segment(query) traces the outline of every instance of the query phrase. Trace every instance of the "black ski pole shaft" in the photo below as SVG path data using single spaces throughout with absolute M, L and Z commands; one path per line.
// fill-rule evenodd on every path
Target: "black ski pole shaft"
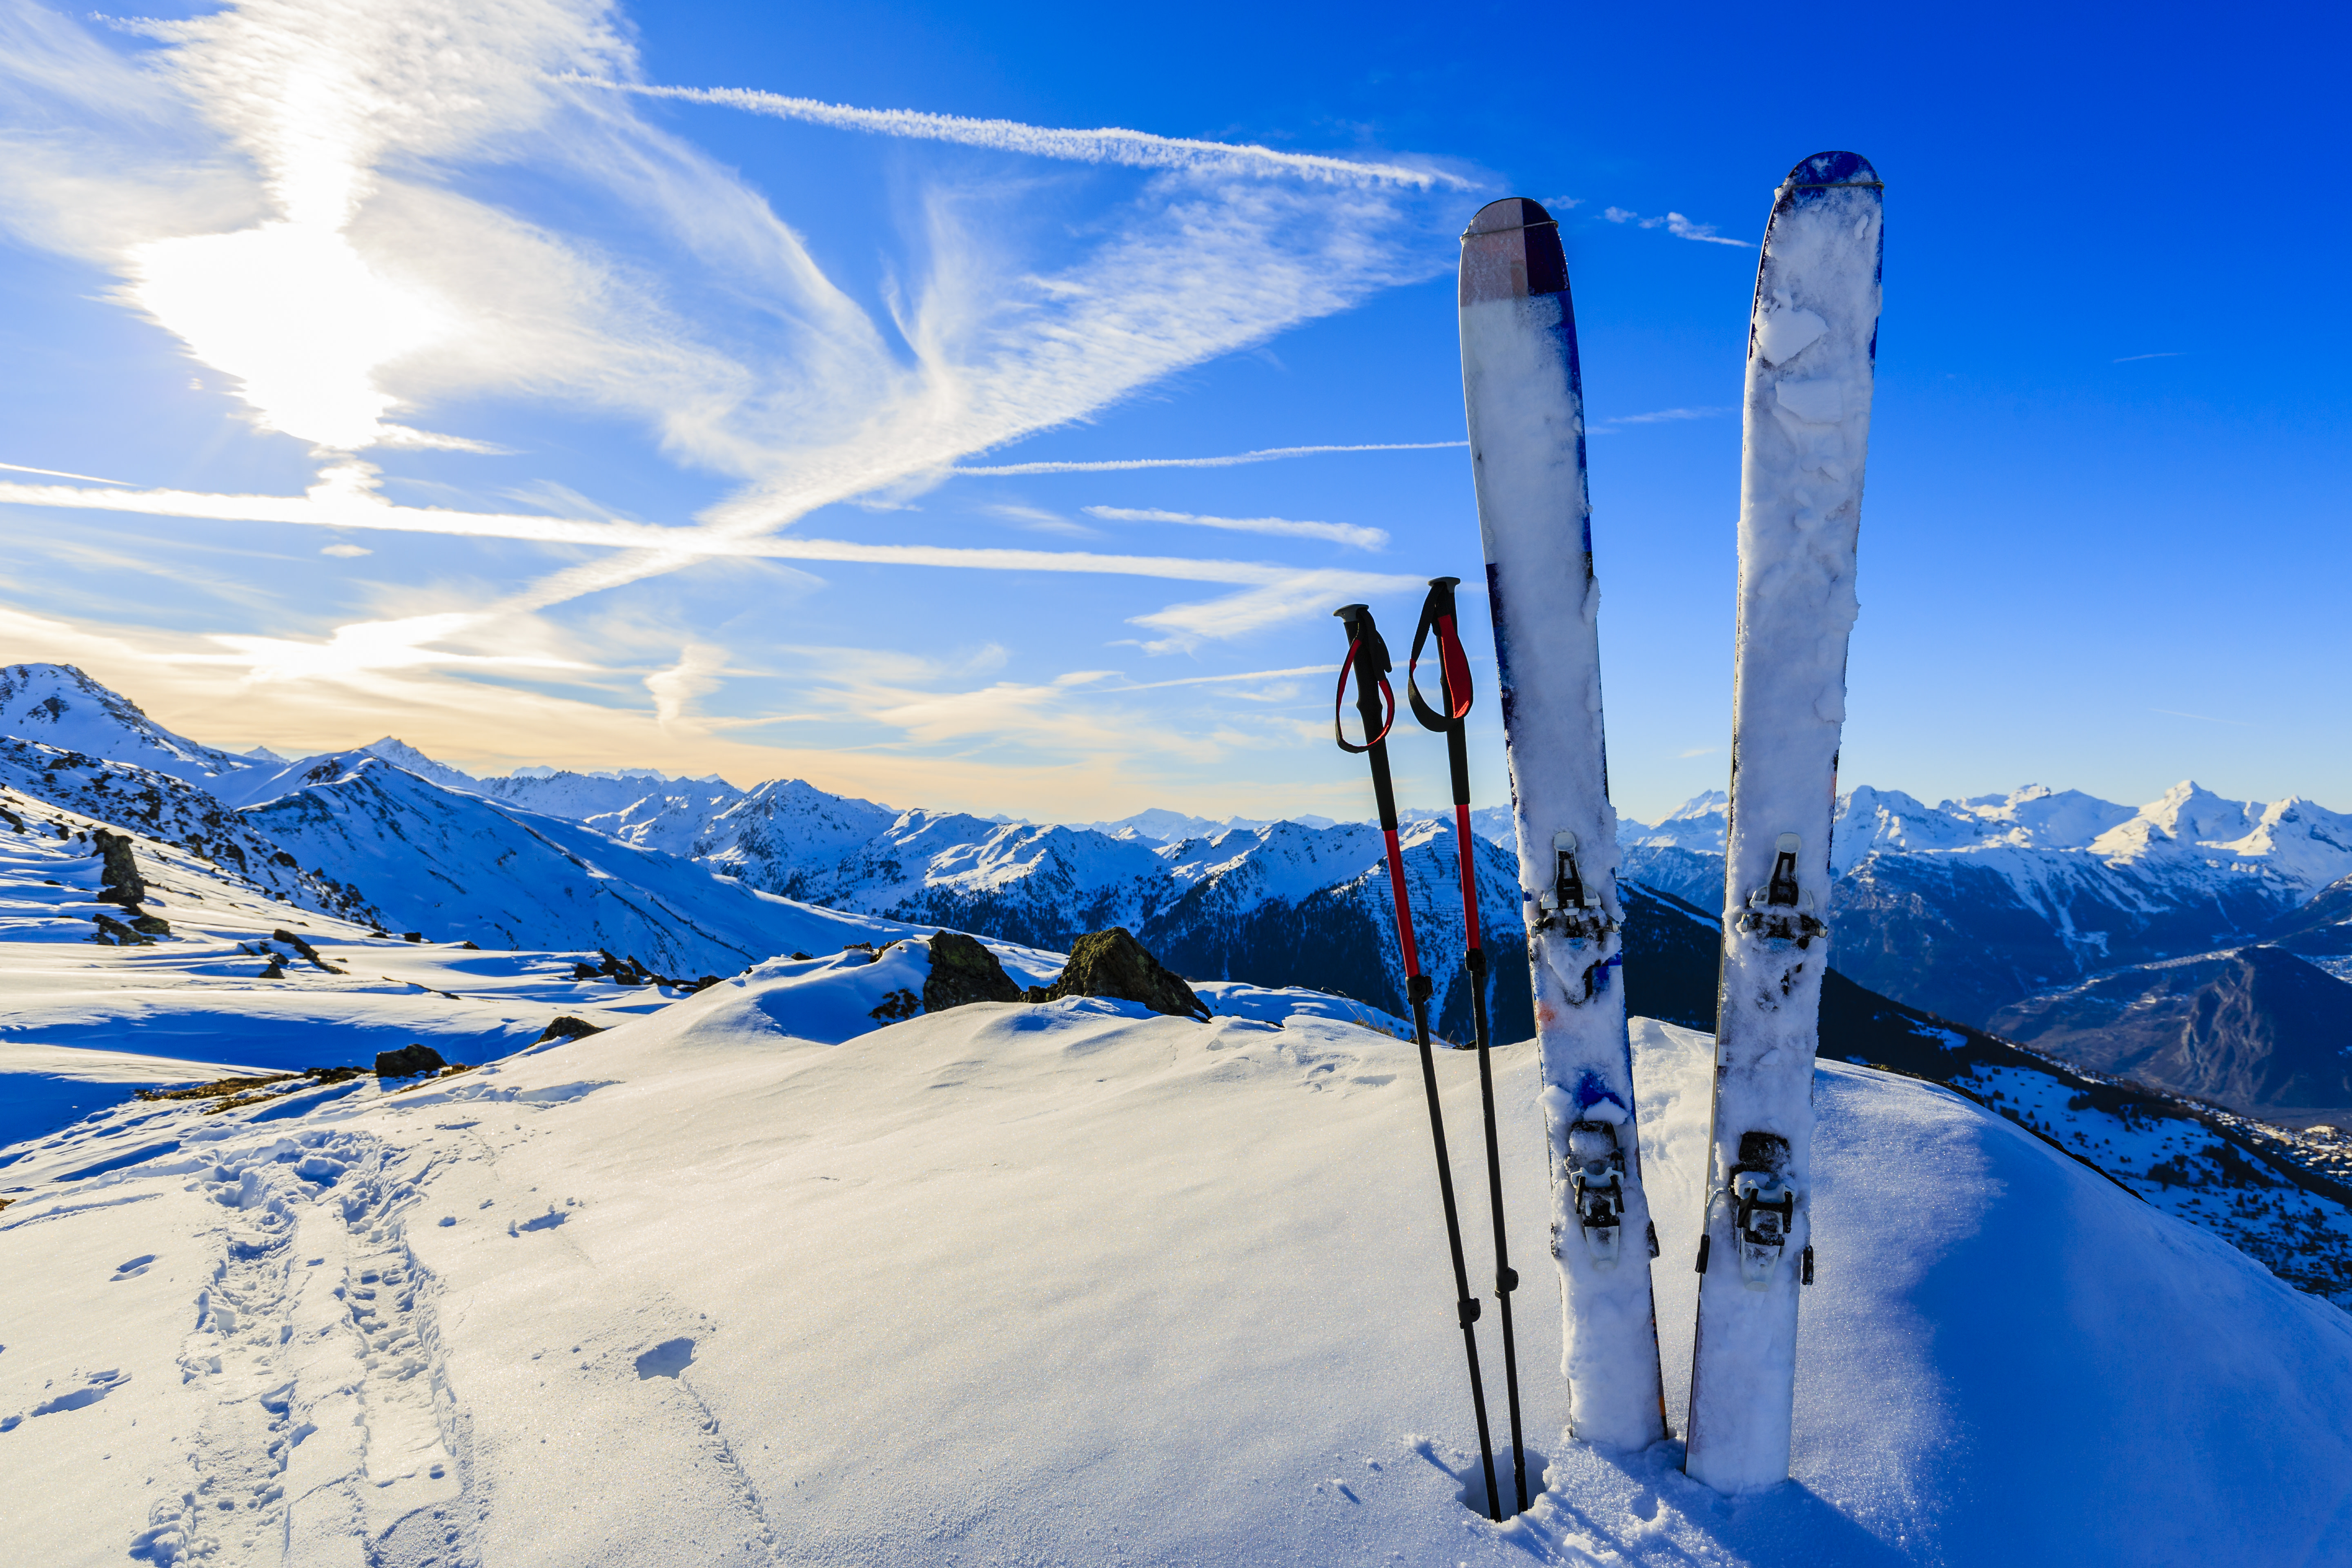
M 1457 852 L 1465 936 L 1465 966 L 1471 982 L 1475 1038 L 1477 1048 L 1496 1266 L 1496 1292 L 1500 1310 L 1516 1498 L 1519 1512 L 1528 1506 L 1511 1296 L 1519 1280 L 1508 1263 L 1497 1123 L 1493 1089 L 1486 987 L 1487 967 L 1482 943 L 1474 844 L 1472 837 L 1465 720 L 1473 697 L 1466 657 L 1460 641 L 1454 593 L 1458 578 L 1433 578 L 1409 665 L 1409 695 L 1418 721 L 1446 736 L 1457 839 Z M 1424 641 L 1433 630 L 1438 637 L 1442 713 L 1431 711 L 1411 679 Z
M 1491 1519 L 1499 1523 L 1505 1517 L 1500 1503 L 1475 1328 L 1482 1308 L 1469 1288 L 1428 1023 L 1432 983 L 1421 970 L 1412 927 L 1385 738 L 1394 716 L 1393 694 L 1385 677 L 1393 665 L 1367 605 L 1351 605 L 1336 611 L 1350 639 L 1348 658 L 1343 664 L 1335 710 L 1335 731 L 1342 750 L 1367 754 L 1373 779 L 1427 1103 L 1456 1295 L 1457 1318 L 1464 1338 Z M 1339 715 L 1351 671 L 1356 683 L 1358 707 L 1367 740 L 1361 747 L 1347 742 Z

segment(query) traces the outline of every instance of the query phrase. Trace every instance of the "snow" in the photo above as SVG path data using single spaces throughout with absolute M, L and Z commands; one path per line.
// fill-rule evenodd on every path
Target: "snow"
M 0 734 L 140 766 L 209 789 L 234 779 L 268 773 L 251 759 L 193 742 L 157 724 L 135 704 L 69 665 L 22 664 L 0 668 Z
M 1800 1326 L 1793 1485 L 1732 1502 L 1685 1478 L 1674 1442 L 1630 1452 L 1537 1437 L 1549 1489 L 1529 1514 L 1497 1529 L 1456 1500 L 1475 1462 L 1412 1046 L 1329 1019 L 1191 1023 L 1104 1002 L 963 1008 L 830 1041 L 825 986 L 870 987 L 880 963 L 769 968 L 583 1040 L 549 1046 L 399 1093 L 362 1084 L 208 1117 L 191 1105 L 128 1107 L 0 1170 L 0 1237 L 16 1265 L 0 1277 L 0 1458 L 9 1476 L 11 1552 L 49 1568 L 121 1563 L 624 1564 L 931 1562 L 2009 1563 L 2021 1551 L 2082 1564 L 2321 1561 L 2352 1510 L 2352 1321 L 1955 1094 L 1855 1067 L 1820 1068 L 1815 1211 L 1822 1263 Z M 1685 1391 L 1711 1042 L 1637 1020 L 1643 1136 L 1665 1254 L 1657 1270 L 1671 1409 Z M 1497 1056 L 1513 1214 L 1537 1215 L 1547 1198 L 1533 1049 Z M 1556 1320 L 1527 1311 L 1519 1327 L 1531 1434 L 1558 1434 L 1566 1415 Z M 1475 1125 L 1475 1064 L 1441 1055 L 1449 1119 Z M 1484 1236 L 1483 1182 L 1462 1181 L 1466 1236 Z M 173 1148 L 94 1173 L 124 1143 Z

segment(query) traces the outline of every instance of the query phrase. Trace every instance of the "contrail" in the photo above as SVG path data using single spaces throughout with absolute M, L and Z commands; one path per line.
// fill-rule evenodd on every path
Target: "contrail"
M 104 478 L 0 462 L 0 470 L 26 473 L 77 479 L 109 485 L 127 485 L 129 481 L 120 481 Z
M 1420 579 L 1387 574 L 1307 570 L 1264 563 L 1075 552 L 889 544 L 787 535 L 754 539 L 701 528 L 403 507 L 331 493 L 289 497 L 156 490 L 97 490 L 0 482 L 0 502 L 164 516 L 518 540 L 656 552 L 683 564 L 693 560 L 732 557 L 1133 576 L 1261 587 L 1309 584 L 1336 592 L 1388 593 L 1415 587 Z
M 905 110 L 869 110 L 745 89 L 712 89 L 635 84 L 567 73 L 552 79 L 646 97 L 712 104 L 769 116 L 908 139 L 940 141 L 1083 163 L 1250 174 L 1286 174 L 1329 183 L 1408 184 L 1424 190 L 1438 184 L 1467 191 L 1471 183 L 1443 172 L 1320 155 L 1283 153 L 1260 146 L 1172 138 L 1120 128 L 1059 130 L 1003 120 L 988 120 Z
M 1374 552 L 1385 548 L 1390 536 L 1382 530 L 1356 525 L 1268 517 L 1243 519 L 1193 514 L 1151 509 L 1129 509 L 1089 505 L 1083 509 L 1087 514 L 1106 521 L 1171 523 L 1274 536 L 1321 539 Z
M 1104 472 L 1176 468 L 1223 468 L 1314 455 L 1342 453 L 1426 450 L 1463 447 L 1469 444 L 1465 440 L 1440 442 L 1307 446 L 1256 450 L 1241 454 L 1204 458 L 1030 463 L 1003 465 L 950 467 L 949 473 L 961 476 L 1015 476 L 1064 473 Z

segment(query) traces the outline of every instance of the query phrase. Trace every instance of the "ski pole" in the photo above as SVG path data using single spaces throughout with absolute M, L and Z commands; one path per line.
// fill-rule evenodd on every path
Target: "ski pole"
M 1454 595 L 1459 578 L 1433 578 L 1408 661 L 1408 696 L 1414 715 L 1423 727 L 1446 735 L 1457 836 L 1457 851 L 1466 944 L 1465 965 L 1471 981 L 1474 1025 L 1484 1116 L 1486 1162 L 1495 1243 L 1496 1292 L 1499 1303 L 1517 1510 L 1524 1512 L 1528 1507 L 1511 1299 L 1519 1279 L 1508 1265 L 1497 1128 L 1491 1070 L 1486 957 L 1481 942 L 1465 722 L 1474 698 L 1467 659 L 1460 642 Z M 1433 710 L 1419 692 L 1413 677 L 1425 643 L 1433 630 L 1438 641 L 1442 711 Z
M 1351 604 L 1335 611 L 1350 639 L 1335 699 L 1335 736 L 1342 751 L 1369 756 L 1382 830 L 1401 944 L 1435 1151 L 1435 1158 L 1456 1293 L 1457 1317 L 1464 1337 L 1491 1519 L 1499 1523 L 1504 1519 L 1496 1476 L 1475 1328 L 1482 1306 L 1468 1286 L 1427 1017 L 1433 983 L 1421 971 L 1414 940 L 1385 740 L 1395 715 L 1394 696 L 1386 677 L 1393 663 L 1367 605 Z M 1346 740 L 1342 718 L 1350 672 L 1356 680 L 1357 704 L 1367 739 L 1360 746 Z

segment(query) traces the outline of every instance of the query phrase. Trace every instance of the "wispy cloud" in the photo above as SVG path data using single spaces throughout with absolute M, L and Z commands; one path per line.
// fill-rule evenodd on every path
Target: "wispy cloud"
M 1108 521 L 1165 523 L 1283 537 L 1319 539 L 1370 551 L 1383 550 L 1391 538 L 1383 530 L 1348 524 L 1266 517 L 1240 519 L 1148 509 L 1129 509 L 1090 505 L 1082 509 L 1089 515 Z
M 345 542 L 331 544 L 321 547 L 320 553 L 336 558 L 356 558 L 369 556 L 373 552 L 366 547 Z
M 1423 586 L 1424 579 L 1337 571 L 1296 573 L 1284 581 L 1202 602 L 1181 604 L 1131 618 L 1131 624 L 1169 635 L 1141 645 L 1146 652 L 1159 654 L 1190 651 L 1209 641 L 1243 637 L 1295 619 L 1328 616 L 1338 605 L 1382 594 L 1404 593 Z
M 1696 223 L 1679 212 L 1671 211 L 1662 216 L 1646 217 L 1635 211 L 1612 205 L 1604 209 L 1600 216 L 1607 221 L 1622 225 L 1630 223 L 1645 229 L 1664 228 L 1674 237 L 1690 240 L 1748 248 L 1753 248 L 1749 242 L 1721 236 L 1716 232 L 1716 225 Z
M 1594 427 L 1597 432 L 1613 427 L 1685 421 L 1713 417 L 1735 412 L 1731 406 L 1696 406 L 1669 408 L 1626 416 L 1612 416 L 1598 422 Z
M 1044 128 L 1007 120 L 978 119 L 908 110 L 869 110 L 751 89 L 650 85 L 571 76 L 561 79 L 640 96 L 721 106 L 773 117 L 893 137 L 959 143 L 1020 154 L 1078 162 L 1221 174 L 1280 175 L 1349 184 L 1392 184 L 1466 190 L 1470 182 L 1437 169 L 1278 152 L 1265 147 L 1169 137 L 1119 128 L 1069 130 Z
M 1024 463 L 986 466 L 956 466 L 947 471 L 959 476 L 1021 476 L 1052 474 L 1107 472 L 1166 468 L 1209 468 L 1231 467 L 1325 454 L 1430 450 L 1465 447 L 1466 440 L 1433 442 L 1304 446 L 1263 449 L 1238 454 L 1199 458 Z
M 2166 351 L 2119 357 L 2110 363 L 2121 363 L 2169 357 L 2181 357 L 2180 351 Z
M 1101 531 L 1076 522 L 1045 510 L 1015 503 L 993 503 L 980 508 L 983 512 L 1025 530 L 1082 539 L 1096 539 L 1103 537 Z
M 817 507 L 934 485 L 962 458 L 1097 414 L 1161 378 L 1442 268 L 1433 195 L 1463 185 L 1444 171 L 1109 131 L 1077 132 L 833 105 L 736 89 L 646 89 L 814 123 L 1146 171 L 1091 245 L 1075 251 L 1010 208 L 1036 180 L 929 188 L 915 205 L 910 262 L 886 325 L 824 272 L 803 242 L 735 174 L 636 115 L 635 60 L 624 29 L 603 5 L 502 0 L 452 11 L 429 0 L 391 0 L 356 13 L 253 4 L 136 27 L 163 46 L 127 59 L 66 18 L 41 12 L 0 61 L 24 92 L 0 113 L 0 220 L 28 243 L 100 262 L 121 279 L 121 296 L 220 373 L 257 426 L 311 443 L 327 463 L 310 497 L 241 497 L 139 490 L 121 510 L 595 544 L 610 551 L 457 615 L 530 614 L 723 555 L 1127 574 L 1268 586 L 1293 575 L 1280 567 L 1041 552 L 989 552 L 787 538 L 782 532 Z M 489 450 L 479 439 L 418 427 L 435 405 L 493 395 L 521 396 L 643 421 L 671 457 L 744 482 L 688 528 L 389 507 L 339 455 L 374 446 Z M 561 233 L 478 199 L 471 170 L 529 159 L 608 195 L 607 212 L 700 270 L 705 293 L 663 286 L 610 260 L 610 246 Z M 360 661 L 418 658 L 433 616 L 406 616 L 320 644 Z M 0 501 L 76 508 L 105 504 L 56 486 L 0 486 Z M 760 318 L 757 333 L 693 301 L 720 299 Z M 1301 449 L 1173 464 L 1205 467 L 1306 454 Z

